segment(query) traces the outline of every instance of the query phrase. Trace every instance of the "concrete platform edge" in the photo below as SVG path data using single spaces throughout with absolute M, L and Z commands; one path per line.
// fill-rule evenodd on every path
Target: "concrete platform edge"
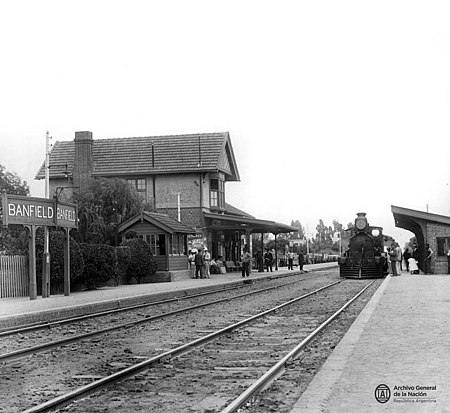
M 354 350 L 360 339 L 361 335 L 366 327 L 392 277 L 387 276 L 345 335 L 333 351 L 331 355 L 322 366 L 292 409 L 290 413 L 298 413 L 307 411 L 309 413 L 322 413 L 327 411 L 325 407 L 329 404 L 333 389 L 339 386 L 339 381 L 347 363 L 351 360 Z
M 46 309 L 36 312 L 29 312 L 4 316 L 0 316 L 0 331 L 20 326 L 57 321 L 62 319 L 90 314 L 98 312 L 147 303 L 183 296 L 197 292 L 215 289 L 220 285 L 228 286 L 241 284 L 245 281 L 236 273 L 230 273 L 237 276 L 235 280 L 219 280 L 215 283 L 202 286 L 182 287 L 180 281 L 171 282 L 162 284 L 172 285 L 180 283 L 180 288 L 169 291 L 160 291 L 99 301 L 69 306 L 62 306 L 55 308 Z M 295 270 L 288 272 L 288 270 L 279 270 L 272 273 L 264 273 L 252 272 L 253 277 L 249 280 L 257 281 L 263 278 L 279 278 L 299 274 L 300 270 Z M 326 266 L 325 262 L 322 266 L 305 268 L 305 273 L 321 271 L 336 268 L 336 262 Z

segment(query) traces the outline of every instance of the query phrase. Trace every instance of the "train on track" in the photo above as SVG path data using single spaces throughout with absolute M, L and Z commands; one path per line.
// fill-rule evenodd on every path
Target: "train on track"
M 383 278 L 388 272 L 388 263 L 384 248 L 383 228 L 380 227 L 370 226 L 365 213 L 358 213 L 353 227 L 348 231 L 351 231 L 348 250 L 338 260 L 340 271 L 340 276 L 344 278 L 360 279 L 375 278 Z

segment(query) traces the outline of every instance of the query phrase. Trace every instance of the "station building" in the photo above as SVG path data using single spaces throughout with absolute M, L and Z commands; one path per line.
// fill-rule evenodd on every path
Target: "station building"
M 431 259 L 431 272 L 435 274 L 447 274 L 450 261 L 448 254 L 450 247 L 450 217 L 391 205 L 391 211 L 393 214 L 396 226 L 408 230 L 414 234 L 417 240 L 417 245 L 421 255 L 419 267 L 424 269 L 425 249 L 427 243 L 434 253 Z
M 281 233 L 296 232 L 296 228 L 272 221 L 258 219 L 226 202 L 227 184 L 241 181 L 230 137 L 229 132 L 162 136 L 155 136 L 103 139 L 93 139 L 92 131 L 75 132 L 75 139 L 71 141 L 58 141 L 54 144 L 49 157 L 49 179 L 51 195 L 70 199 L 74 192 L 82 193 L 87 190 L 90 180 L 97 177 L 124 179 L 136 189 L 144 202 L 151 204 L 156 213 L 166 215 L 193 229 L 194 234 L 188 235 L 188 248 L 202 246 L 207 246 L 213 257 L 222 256 L 224 260 L 238 261 L 244 244 L 252 250 L 251 233 L 272 233 L 276 236 Z M 37 174 L 35 179 L 45 179 L 44 163 Z M 169 254 L 173 249 L 169 244 L 165 250 Z M 141 233 L 144 239 L 152 233 Z M 152 226 L 157 217 L 153 216 Z M 144 221 L 149 222 L 148 215 Z

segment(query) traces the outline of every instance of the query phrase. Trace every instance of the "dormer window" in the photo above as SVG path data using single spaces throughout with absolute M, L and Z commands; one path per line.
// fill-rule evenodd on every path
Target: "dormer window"
M 210 208 L 214 209 L 225 210 L 225 184 L 223 176 L 218 176 L 210 179 Z

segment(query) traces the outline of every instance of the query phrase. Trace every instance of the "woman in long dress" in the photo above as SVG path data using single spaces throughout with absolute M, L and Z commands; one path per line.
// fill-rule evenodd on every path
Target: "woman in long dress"
M 409 270 L 411 275 L 414 274 L 418 274 L 419 272 L 418 264 L 417 263 L 416 259 L 415 259 L 411 257 L 411 258 L 408 259 L 409 266 Z

